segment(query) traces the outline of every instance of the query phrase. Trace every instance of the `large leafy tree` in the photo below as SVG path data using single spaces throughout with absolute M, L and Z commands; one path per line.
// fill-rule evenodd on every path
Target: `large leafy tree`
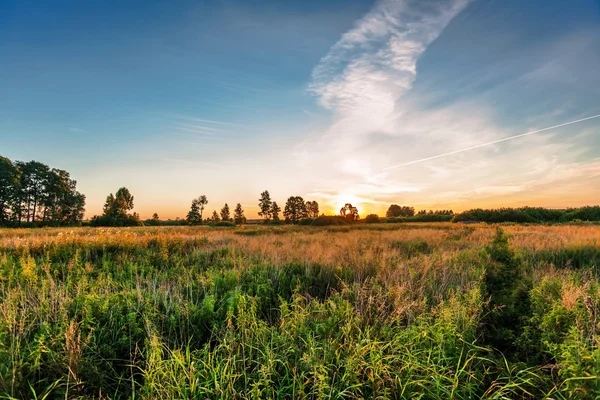
M 39 210 L 38 208 L 46 194 L 47 187 L 50 174 L 50 168 L 46 165 L 37 161 L 21 162 L 17 161 L 17 167 L 21 170 L 20 183 L 20 191 L 19 195 L 21 203 L 19 210 L 20 214 L 20 220 L 24 219 L 22 213 L 25 214 L 27 222 L 36 222 L 36 215 Z
M 259 216 L 262 216 L 267 222 L 271 217 L 271 215 L 272 201 L 269 193 L 266 189 L 265 191 L 261 193 L 261 196 L 259 200 L 259 204 L 258 205 L 260 210 L 258 213 Z
M 309 218 L 318 218 L 319 216 L 319 206 L 317 201 L 307 201 L 306 204 L 307 213 Z
M 52 169 L 49 174 L 46 184 L 46 192 L 42 199 L 43 210 L 42 215 L 42 221 L 64 224 L 72 224 L 81 221 L 83 217 L 85 201 L 85 196 L 76 190 L 76 181 L 71 179 L 68 172 L 60 169 Z
M 19 224 L 23 221 L 39 224 L 73 224 L 81 222 L 85 209 L 85 196 L 76 190 L 76 181 L 72 179 L 67 171 L 56 169 L 51 169 L 46 165 L 36 161 L 12 163 L 9 159 L 0 156 L 0 225 L 6 225 L 10 222 L 18 222 Z
M 350 204 L 351 203 L 346 203 L 340 210 L 340 215 L 350 220 L 354 221 L 359 219 L 358 209 Z
M 234 220 L 235 224 L 243 224 L 247 221 L 244 215 L 244 211 L 241 204 L 239 203 L 238 202 L 234 210 Z
M 6 225 L 12 216 L 11 212 L 14 210 L 15 203 L 18 198 L 20 178 L 20 170 L 7 158 L 0 156 L 0 225 Z
M 290 196 L 286 202 L 285 208 L 283 213 L 286 220 L 288 222 L 295 224 L 302 219 L 307 218 L 307 212 L 305 203 L 302 197 L 298 196 Z

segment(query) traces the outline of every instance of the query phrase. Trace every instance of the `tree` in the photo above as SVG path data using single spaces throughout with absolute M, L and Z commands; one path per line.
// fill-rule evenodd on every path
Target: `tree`
M 200 222 L 202 222 L 202 217 L 203 211 L 205 207 L 208 203 L 207 196 L 203 194 L 198 197 L 198 201 L 200 216 Z
M 20 193 L 21 203 L 20 212 L 26 212 L 26 222 L 35 222 L 38 207 L 45 193 L 50 171 L 48 166 L 37 161 L 23 162 L 18 161 L 16 166 L 21 170 L 20 183 Z M 22 214 L 18 217 L 22 221 Z
M 14 202 L 18 199 L 20 178 L 20 170 L 7 158 L 0 156 L 0 226 L 7 224 L 11 218 L 14 211 Z
M 220 212 L 221 220 L 224 221 L 229 221 L 231 220 L 230 215 L 230 211 L 229 207 L 227 203 L 225 203 L 225 204 L 221 210 Z
M 102 216 L 95 216 L 90 223 L 95 226 L 131 226 L 140 225 L 141 223 L 138 213 L 129 214 L 128 212 L 132 210 L 134 206 L 134 198 L 133 196 L 126 187 L 121 187 L 114 196 L 111 192 L 107 197 L 103 208 L 103 212 Z
M 401 217 L 410 217 L 415 215 L 415 211 L 413 207 L 403 206 L 402 207 L 396 204 L 392 204 L 388 209 L 386 213 L 386 217 L 390 218 L 403 216 Z
M 235 208 L 234 211 L 234 220 L 235 224 L 243 224 L 247 221 L 244 215 L 244 211 L 240 203 L 238 203 Z
M 56 169 L 52 169 L 48 174 L 45 184 L 45 190 L 42 196 L 41 202 L 42 216 L 42 222 L 46 223 L 63 224 L 74 224 L 80 222 L 83 218 L 85 200 L 85 196 L 76 190 L 76 181 L 72 179 L 67 171 Z
M 188 213 L 186 217 L 186 221 L 191 225 L 197 225 L 201 223 L 202 221 L 200 211 L 200 205 L 198 199 L 193 199 L 191 205 L 190 211 Z
M 270 213 L 271 217 L 273 221 L 280 221 L 280 218 L 279 213 L 281 212 L 281 208 L 278 206 L 277 202 L 273 201 L 271 206 Z
M 121 187 L 116 193 L 112 204 L 109 208 L 114 215 L 123 216 L 127 215 L 127 212 L 134 208 L 134 197 L 126 187 Z
M 307 217 L 307 212 L 305 203 L 302 197 L 298 196 L 293 196 L 288 198 L 286 202 L 285 208 L 283 213 L 286 221 L 295 224 L 302 219 Z
M 260 210 L 258 213 L 259 216 L 262 216 L 267 222 L 271 217 L 271 213 L 272 203 L 271 198 L 269 193 L 266 189 L 265 191 L 261 193 L 261 196 L 259 200 L 259 206 Z
M 202 223 L 202 216 L 205 206 L 208 202 L 206 195 L 201 195 L 197 198 L 192 200 L 191 208 L 186 217 L 187 222 L 191 225 L 197 225 Z
M 159 219 L 160 219 L 158 214 L 156 213 L 154 213 L 152 217 L 152 220 L 155 221 L 159 221 Z
M 212 216 L 211 220 L 212 220 L 213 223 L 215 223 L 220 221 L 220 219 L 219 215 L 216 210 L 214 210 Z
M 370 214 L 365 217 L 365 222 L 368 223 L 376 223 L 380 222 L 380 219 L 378 215 L 376 214 Z
M 340 215 L 350 220 L 354 221 L 359 219 L 358 209 L 357 208 L 352 206 L 352 204 L 348 203 L 346 203 L 340 210 Z
M 386 217 L 391 218 L 395 217 L 399 217 L 401 214 L 401 208 L 400 206 L 396 204 L 391 204 L 386 213 Z
M 318 201 L 307 201 L 306 204 L 307 213 L 309 218 L 318 218 L 319 216 L 319 206 L 317 202 Z

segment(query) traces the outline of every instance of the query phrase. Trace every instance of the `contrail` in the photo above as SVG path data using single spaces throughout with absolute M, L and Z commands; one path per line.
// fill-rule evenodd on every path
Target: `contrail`
M 419 163 L 439 158 L 455 154 L 464 152 L 486 146 L 510 140 L 541 132 L 577 123 L 596 118 L 600 117 L 600 113 L 596 115 L 592 116 L 568 122 L 548 127 L 501 139 L 489 142 L 476 145 L 462 149 L 433 156 L 396 165 L 389 167 L 383 169 L 383 171 L 389 170 L 401 167 Z

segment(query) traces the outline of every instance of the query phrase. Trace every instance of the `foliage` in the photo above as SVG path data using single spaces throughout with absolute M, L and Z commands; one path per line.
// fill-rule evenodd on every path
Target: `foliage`
M 307 217 L 313 219 L 319 217 L 319 206 L 317 201 L 307 201 L 306 203 Z
M 502 229 L 498 228 L 492 243 L 485 250 L 491 259 L 492 263 L 488 265 L 485 271 L 482 291 L 489 299 L 482 322 L 482 333 L 484 343 L 491 346 L 512 357 L 517 350 L 518 345 L 517 340 L 524 333 L 525 327 L 531 314 L 529 293 L 530 287 L 522 272 L 520 262 L 508 244 L 508 238 Z
M 112 192 L 106 199 L 102 215 L 93 217 L 89 223 L 93 226 L 114 226 L 118 227 L 127 226 L 137 226 L 142 225 L 141 221 L 137 213 L 129 213 L 134 207 L 134 197 L 126 187 L 121 187 L 113 196 Z
M 347 219 L 351 221 L 358 220 L 359 218 L 358 209 L 350 204 L 351 203 L 346 203 L 340 210 L 340 216 L 342 216 Z
M 586 207 L 561 210 L 557 209 L 549 209 L 538 207 L 506 208 L 494 209 L 473 209 L 454 215 L 453 222 L 473 221 L 493 223 L 511 222 L 518 223 L 554 223 L 584 221 L 600 222 L 600 206 L 586 206 Z
M 154 399 L 189 398 L 425 398 L 429 399 L 596 398 L 600 395 L 600 328 L 600 287 L 596 263 L 584 261 L 599 253 L 599 226 L 508 226 L 498 231 L 487 225 L 464 226 L 446 223 L 412 224 L 356 224 L 340 216 L 315 218 L 340 222 L 346 226 L 235 226 L 229 222 L 219 222 L 231 228 L 194 227 L 82 228 L 31 230 L 0 230 L 0 398 L 131 398 Z
M 307 212 L 306 205 L 302 197 L 298 196 L 292 196 L 287 199 L 285 207 L 283 214 L 287 223 L 297 224 L 301 220 L 307 217 Z
M 452 215 L 446 214 L 430 214 L 418 214 L 414 216 L 408 217 L 386 218 L 385 223 L 395 223 L 418 222 L 447 222 L 452 220 Z
M 322 215 L 312 221 L 312 225 L 314 226 L 347 225 L 351 224 L 350 220 L 342 216 L 328 216 Z
M 380 219 L 378 215 L 376 214 L 370 214 L 365 217 L 364 222 L 369 223 L 379 223 L 380 221 Z
M 186 221 L 191 225 L 197 225 L 201 224 L 203 219 L 202 217 L 203 211 L 205 207 L 208 202 L 206 195 L 201 195 L 197 198 L 192 200 L 191 206 L 189 211 L 186 217 Z
M 281 208 L 278 206 L 277 202 L 273 201 L 271 205 L 270 211 L 270 215 L 273 221 L 276 221 L 274 222 L 280 221 L 280 217 L 279 214 L 281 212 Z
M 230 210 L 230 209 L 227 203 L 225 203 L 225 204 L 221 210 L 220 213 L 220 219 L 223 221 L 231 221 Z
M 413 207 L 405 206 L 400 206 L 396 204 L 391 204 L 386 213 L 386 217 L 390 218 L 397 217 L 411 217 L 415 215 L 415 211 Z
M 76 181 L 71 179 L 67 171 L 51 168 L 44 164 L 36 161 L 24 162 L 18 161 L 13 163 L 7 158 L 0 156 L 0 226 L 20 226 L 24 223 L 28 225 L 39 226 L 77 225 L 81 223 L 85 208 L 85 196 L 76 190 Z
M 246 218 L 244 215 L 244 211 L 240 203 L 237 203 L 237 204 L 234 210 L 234 223 L 238 225 L 245 224 L 246 222 Z
M 258 215 L 263 217 L 267 222 L 271 218 L 273 218 L 273 203 L 270 196 L 269 192 L 266 190 L 261 193 L 261 198 L 260 196 L 258 207 L 259 205 L 259 210 Z

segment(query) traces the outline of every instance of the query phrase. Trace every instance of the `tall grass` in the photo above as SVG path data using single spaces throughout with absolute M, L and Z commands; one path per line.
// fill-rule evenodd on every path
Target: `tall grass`
M 440 224 L 388 224 L 351 227 L 245 227 L 230 229 L 199 227 L 155 227 L 151 228 L 0 230 L 0 397 L 5 398 L 382 398 L 594 398 L 600 395 L 600 288 L 598 271 L 600 226 L 504 226 L 501 233 L 494 226 Z

